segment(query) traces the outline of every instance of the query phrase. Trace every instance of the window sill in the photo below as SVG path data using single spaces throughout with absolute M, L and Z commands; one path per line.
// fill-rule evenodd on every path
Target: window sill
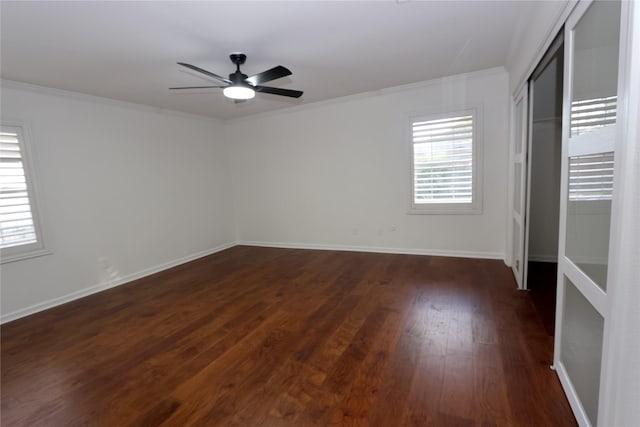
M 18 253 L 12 254 L 5 256 L 4 254 L 0 255 L 0 264 L 3 264 L 21 260 L 43 256 L 48 255 L 53 253 L 49 250 L 40 248 L 34 250 Z
M 436 207 L 422 208 L 412 208 L 407 211 L 407 215 L 452 215 L 450 214 L 459 215 L 479 215 L 483 213 L 482 208 L 466 207 L 456 208 L 444 206 L 440 208 Z

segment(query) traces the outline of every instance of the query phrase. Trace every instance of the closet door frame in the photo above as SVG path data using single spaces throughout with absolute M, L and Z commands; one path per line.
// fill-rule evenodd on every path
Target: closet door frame
M 519 289 L 524 289 L 524 274 L 526 261 L 525 256 L 526 244 L 525 240 L 528 234 L 525 229 L 527 202 L 526 204 L 527 188 L 527 155 L 529 135 L 529 121 L 530 117 L 529 110 L 529 85 L 527 81 L 513 99 L 512 108 L 512 123 L 513 127 L 511 164 L 513 189 L 511 193 L 513 197 L 510 204 L 511 239 L 509 243 L 511 250 L 511 267 Z M 518 175 L 519 183 L 515 180 Z M 519 112 L 519 105 L 523 106 Z M 517 126 L 518 122 L 522 125 Z
M 554 347 L 554 368 L 557 372 L 573 411 L 580 426 L 588 426 L 592 425 L 563 363 L 561 351 L 565 301 L 565 278 L 571 281 L 574 286 L 599 314 L 604 319 L 598 406 L 598 419 L 594 420 L 594 425 L 603 425 L 613 403 L 603 391 L 604 384 L 608 384 L 607 373 L 607 360 L 613 351 L 610 336 L 610 319 L 612 314 L 610 309 L 611 293 L 616 291 L 615 274 L 616 257 L 615 222 L 620 216 L 619 212 L 621 201 L 618 194 L 618 149 L 621 143 L 621 130 L 618 125 L 626 120 L 624 105 L 626 75 L 623 66 L 628 54 L 625 44 L 627 27 L 623 24 L 627 21 L 628 7 L 625 1 L 621 1 L 620 28 L 620 37 L 616 96 L 618 100 L 616 124 L 577 136 L 571 137 L 571 106 L 573 87 L 575 29 L 580 20 L 593 4 L 593 0 L 580 1 L 566 21 L 565 30 L 565 53 L 563 113 L 562 160 L 559 245 L 558 254 L 557 298 L 556 307 L 556 325 Z M 566 241 L 569 183 L 569 157 L 602 152 L 614 152 L 614 181 L 611 208 L 611 220 L 609 231 L 608 265 L 615 267 L 607 269 L 606 292 L 588 275 L 566 255 Z

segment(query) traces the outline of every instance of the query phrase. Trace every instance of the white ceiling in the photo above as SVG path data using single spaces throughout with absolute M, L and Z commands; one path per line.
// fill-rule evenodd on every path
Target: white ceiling
M 213 117 L 231 118 L 461 73 L 505 65 L 508 54 L 535 5 L 535 1 L 385 1 L 336 2 L 318 1 L 278 2 L 269 1 L 253 2 L 7 2 L 1 2 L 1 78 Z M 235 104 L 225 98 L 218 89 L 183 92 L 168 91 L 171 86 L 209 84 L 205 78 L 176 65 L 176 61 L 188 62 L 224 76 L 235 70 L 227 55 L 235 51 L 245 52 L 248 58 L 242 72 L 251 75 L 282 64 L 293 71 L 293 75 L 264 85 L 303 90 L 303 98 L 295 100 L 263 94 L 243 104 Z

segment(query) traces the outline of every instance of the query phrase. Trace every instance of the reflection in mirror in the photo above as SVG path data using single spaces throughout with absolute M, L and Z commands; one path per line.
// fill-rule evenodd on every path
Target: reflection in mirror
M 517 272 L 520 272 L 521 258 L 520 247 L 520 243 L 521 235 L 522 231 L 519 224 L 514 219 L 513 224 L 513 243 L 512 241 L 514 257 L 513 263 L 514 261 L 514 266 Z
M 566 243 L 566 256 L 587 275 L 601 288 L 606 291 L 606 282 L 608 258 L 611 203 L 613 184 L 613 171 L 614 163 L 613 152 L 573 157 L 569 158 L 569 198 L 567 206 Z
M 572 282 L 565 277 L 564 316 L 562 324 L 561 343 L 561 360 L 588 416 L 594 426 L 597 421 L 601 360 L 602 352 L 604 319 L 575 286 Z
M 578 101 L 573 101 L 571 107 L 571 137 L 576 136 L 616 123 L 617 96 L 609 96 L 611 97 L 590 99 Z
M 586 201 L 601 200 L 611 200 L 613 187 L 614 157 L 613 152 L 607 153 L 600 153 L 588 155 L 571 157 L 569 163 L 569 200 L 582 200 Z
M 521 197 L 522 189 L 521 191 L 522 181 L 522 163 L 515 163 L 514 170 L 514 211 L 521 215 L 520 209 L 521 203 Z
M 573 87 L 571 103 L 571 137 L 576 136 L 615 123 L 616 113 L 619 36 L 620 32 L 620 1 L 595 1 L 589 8 L 577 25 L 574 31 L 573 68 Z
M 517 155 L 522 152 L 522 146 L 523 114 L 523 101 L 522 99 L 516 104 L 515 113 L 515 136 L 514 140 L 515 146 L 515 154 Z

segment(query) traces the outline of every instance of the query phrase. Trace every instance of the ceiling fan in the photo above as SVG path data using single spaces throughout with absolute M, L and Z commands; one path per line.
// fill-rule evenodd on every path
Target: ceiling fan
M 205 86 L 173 87 L 169 89 L 174 90 L 212 88 L 223 88 L 223 94 L 227 97 L 235 100 L 238 102 L 253 98 L 256 92 L 266 93 L 283 96 L 298 98 L 304 93 L 302 91 L 263 86 L 259 84 L 282 78 L 293 73 L 285 67 L 280 65 L 251 76 L 241 73 L 240 66 L 246 62 L 246 55 L 241 53 L 232 53 L 230 56 L 231 62 L 236 65 L 236 71 L 226 78 L 190 64 L 179 62 L 177 64 L 208 76 L 226 84 L 223 86 Z

